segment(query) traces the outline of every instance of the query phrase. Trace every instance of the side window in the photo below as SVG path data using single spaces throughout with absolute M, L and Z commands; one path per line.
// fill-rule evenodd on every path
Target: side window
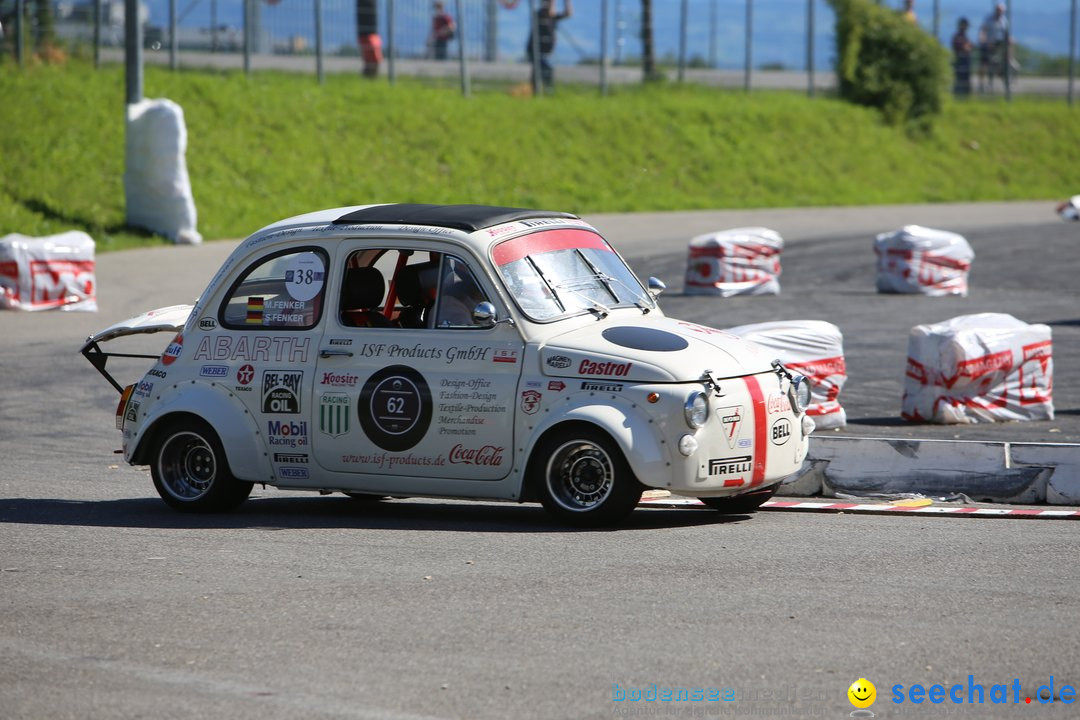
M 487 298 L 466 263 L 455 257 L 446 254 L 443 261 L 442 272 L 439 290 L 435 328 L 462 328 L 477 327 L 471 315 L 478 303 L 486 301 Z
M 320 321 L 325 288 L 327 257 L 323 250 L 308 248 L 299 250 L 291 250 L 264 258 L 252 266 L 231 288 L 220 311 L 220 320 L 223 326 L 232 329 L 279 329 L 300 330 L 312 328 Z

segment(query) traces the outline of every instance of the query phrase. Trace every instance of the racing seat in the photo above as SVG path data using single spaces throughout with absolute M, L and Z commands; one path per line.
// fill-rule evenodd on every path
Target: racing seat
M 342 295 L 341 316 L 343 324 L 355 327 L 395 327 L 394 323 L 379 311 L 378 306 L 382 300 L 385 292 L 385 282 L 381 272 L 375 267 L 347 268 Z
M 439 262 L 437 260 L 406 266 L 400 270 L 397 280 L 397 290 L 400 303 L 404 306 L 398 317 L 399 324 L 404 328 L 424 328 L 428 326 L 428 313 L 434 302 Z

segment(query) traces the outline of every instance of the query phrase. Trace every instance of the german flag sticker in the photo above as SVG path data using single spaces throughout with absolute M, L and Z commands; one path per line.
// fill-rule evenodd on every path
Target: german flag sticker
M 264 298 L 260 297 L 249 297 L 247 303 L 246 324 L 263 325 Z

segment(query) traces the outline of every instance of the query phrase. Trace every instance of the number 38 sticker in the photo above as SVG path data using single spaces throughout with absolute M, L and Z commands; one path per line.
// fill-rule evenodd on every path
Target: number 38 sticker
M 286 290 L 291 298 L 306 302 L 318 295 L 323 286 L 325 278 L 325 271 L 322 259 L 319 255 L 313 252 L 305 252 L 293 256 L 289 261 L 285 271 L 285 282 Z
M 416 445 L 425 435 L 429 427 L 432 415 L 432 401 L 429 388 L 423 377 L 416 371 L 406 366 L 397 365 L 384 368 L 371 376 L 362 388 L 358 405 L 359 422 L 366 435 L 380 448 L 390 451 L 404 451 Z

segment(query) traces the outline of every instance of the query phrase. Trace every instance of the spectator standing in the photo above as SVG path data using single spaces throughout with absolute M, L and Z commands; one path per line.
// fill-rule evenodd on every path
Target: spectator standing
M 381 38 L 378 33 L 377 25 L 376 0 L 356 0 L 356 26 L 358 43 L 363 61 L 363 76 L 371 78 L 376 77 L 383 57 Z
M 555 0 L 541 0 L 536 19 L 535 27 L 538 33 L 539 59 L 541 78 L 545 88 L 553 88 L 554 72 L 549 57 L 555 48 L 557 23 L 570 17 L 572 13 L 571 0 L 564 0 L 563 12 L 557 13 L 555 9 Z M 526 54 L 529 61 L 533 63 L 534 42 L 531 30 L 526 46 Z M 534 72 L 532 79 L 532 85 L 534 89 L 538 87 L 535 75 L 535 64 L 533 64 Z
M 914 0 L 905 0 L 904 5 L 904 9 L 902 12 L 902 16 L 907 20 L 913 24 L 917 24 L 917 19 L 914 7 Z
M 433 55 L 436 60 L 447 60 L 447 44 L 456 36 L 456 25 L 453 19 L 445 10 L 444 2 L 437 0 L 433 6 L 432 27 L 429 42 L 432 49 Z
M 992 88 L 993 78 L 996 72 L 1002 75 L 1007 72 L 1011 59 L 1009 49 L 1009 30 L 1005 5 L 997 2 L 993 11 L 984 21 L 979 30 L 979 90 L 982 92 Z
M 959 97 L 968 97 L 971 93 L 971 58 L 973 45 L 967 34 L 969 22 L 964 16 L 958 20 L 956 33 L 953 35 L 951 43 L 954 56 L 954 96 Z

